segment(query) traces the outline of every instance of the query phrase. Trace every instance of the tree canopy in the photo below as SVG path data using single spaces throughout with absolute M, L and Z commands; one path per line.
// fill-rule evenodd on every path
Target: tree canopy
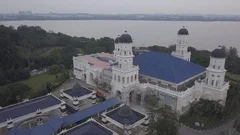
M 0 85 L 2 85 L 20 80 L 26 79 L 30 76 L 25 73 L 25 71 L 29 72 L 30 70 L 35 69 L 42 69 L 50 66 L 55 64 L 62 65 L 67 68 L 72 68 L 72 57 L 78 55 L 79 53 L 88 54 L 102 52 L 112 53 L 114 46 L 114 40 L 108 37 L 104 37 L 99 39 L 80 37 L 74 37 L 61 33 L 55 33 L 51 31 L 47 31 L 38 26 L 28 26 L 22 25 L 17 28 L 0 25 L 0 79 Z M 49 50 L 49 54 L 43 55 L 44 53 L 48 52 Z M 24 75 L 22 73 L 24 70 Z

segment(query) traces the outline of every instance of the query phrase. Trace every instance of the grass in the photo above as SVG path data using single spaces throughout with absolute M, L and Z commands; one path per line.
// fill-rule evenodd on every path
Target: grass
M 55 79 L 55 75 L 51 75 L 47 73 L 44 73 L 42 74 L 30 77 L 29 79 L 22 81 L 19 82 L 22 83 L 23 83 L 27 85 L 32 88 L 33 91 L 36 91 L 41 89 L 43 84 L 48 83 L 46 82 L 50 82 L 50 83 L 54 81 Z
M 240 75 L 228 73 L 227 72 L 226 77 L 227 79 L 232 82 L 239 83 L 240 83 Z
M 46 48 L 40 49 L 36 52 L 38 52 L 39 55 L 40 53 L 40 56 L 45 57 L 49 56 L 52 52 L 53 54 L 53 51 L 56 51 L 61 49 L 64 47 L 53 47 L 49 48 Z

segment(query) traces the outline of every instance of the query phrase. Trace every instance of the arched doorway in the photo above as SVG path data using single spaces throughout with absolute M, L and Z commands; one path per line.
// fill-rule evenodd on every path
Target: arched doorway
M 131 91 L 129 94 L 129 103 L 134 103 L 133 98 L 134 94 L 133 96 L 134 92 L 135 91 Z
M 94 79 L 93 73 L 90 73 L 90 77 L 89 75 L 90 78 L 89 79 L 92 84 Z
M 117 97 L 121 99 L 122 99 L 122 95 L 120 91 L 117 91 L 115 97 Z

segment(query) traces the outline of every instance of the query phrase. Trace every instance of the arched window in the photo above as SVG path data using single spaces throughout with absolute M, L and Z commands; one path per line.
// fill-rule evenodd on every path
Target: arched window
M 125 77 L 122 77 L 122 83 L 125 83 Z
M 129 77 L 127 77 L 127 83 L 129 83 Z
M 137 80 L 137 74 L 135 74 L 135 80 Z
M 131 76 L 131 82 L 133 82 L 133 76 Z
M 114 73 L 114 79 L 116 82 L 116 75 Z
M 118 82 L 120 82 L 120 76 L 118 76 Z
M 212 80 L 212 85 L 214 85 L 214 80 Z
M 218 66 L 218 69 L 220 69 L 220 66 Z
M 215 69 L 215 65 L 213 65 L 213 69 Z

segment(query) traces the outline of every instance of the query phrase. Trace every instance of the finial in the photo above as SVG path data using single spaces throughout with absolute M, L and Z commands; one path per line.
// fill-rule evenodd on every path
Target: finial
M 125 30 L 125 33 L 127 33 L 127 30 Z
M 182 27 L 185 28 L 185 26 Z

